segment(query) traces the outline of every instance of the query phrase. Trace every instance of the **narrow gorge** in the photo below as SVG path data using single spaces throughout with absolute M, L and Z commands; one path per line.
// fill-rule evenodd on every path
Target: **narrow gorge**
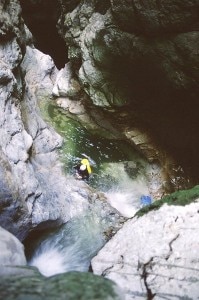
M 199 121 L 198 117 L 199 63 L 199 0 L 149 0 L 145 1 L 135 0 L 0 0 L 0 213 L 0 277 L 0 298 L 9 300 L 35 299 L 83 299 L 87 300 L 134 299 L 199 299 L 199 239 L 198 235 L 199 213 Z M 90 161 L 92 172 L 88 182 L 75 179 L 74 168 L 83 157 Z M 143 206 L 142 200 L 145 196 L 152 201 Z

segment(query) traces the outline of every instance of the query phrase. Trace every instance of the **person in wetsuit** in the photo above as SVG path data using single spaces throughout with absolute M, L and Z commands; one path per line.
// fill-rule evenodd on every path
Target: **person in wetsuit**
M 76 173 L 76 177 L 77 179 L 88 180 L 89 178 L 89 173 L 86 165 L 84 164 L 80 164 L 75 167 Z

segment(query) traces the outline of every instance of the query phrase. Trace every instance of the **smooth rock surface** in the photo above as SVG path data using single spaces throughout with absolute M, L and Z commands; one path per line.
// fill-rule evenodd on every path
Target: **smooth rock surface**
M 27 264 L 24 252 L 24 247 L 21 243 L 17 238 L 7 231 L 0 227 L 0 239 L 1 243 L 0 260 L 0 264 L 1 268 L 4 266 L 24 266 Z
M 164 205 L 157 211 L 152 211 L 142 217 L 129 220 L 123 227 L 105 246 L 92 261 L 92 267 L 95 274 L 101 275 L 114 281 L 122 288 L 126 295 L 126 299 L 160 299 L 164 298 L 171 299 L 199 299 L 198 289 L 199 279 L 199 260 L 198 256 L 199 242 L 198 230 L 199 218 L 199 202 L 182 207 Z

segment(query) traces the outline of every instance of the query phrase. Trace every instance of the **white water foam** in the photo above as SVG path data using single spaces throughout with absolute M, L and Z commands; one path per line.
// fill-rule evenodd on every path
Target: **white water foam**
M 103 233 L 104 229 L 102 223 L 95 214 L 90 214 L 92 215 L 82 216 L 70 221 L 62 227 L 59 231 L 44 237 L 34 252 L 29 264 L 29 265 L 37 267 L 44 276 L 49 276 L 70 271 L 88 271 L 91 259 L 105 243 L 105 239 Z
M 61 253 L 56 249 L 50 249 L 48 250 L 47 250 L 42 253 L 36 254 L 30 262 L 29 265 L 37 267 L 41 273 L 45 276 L 51 276 L 55 274 L 64 273 L 66 268 L 65 269 L 64 259 Z
M 108 173 L 114 178 L 119 178 L 117 184 L 112 186 L 106 193 L 106 195 L 111 206 L 115 208 L 124 216 L 128 218 L 133 217 L 140 208 L 140 199 L 142 195 L 148 195 L 149 193 L 147 182 L 145 176 L 141 174 L 135 179 L 130 178 L 124 169 L 124 165 L 116 163 L 110 163 L 106 169 L 106 173 Z

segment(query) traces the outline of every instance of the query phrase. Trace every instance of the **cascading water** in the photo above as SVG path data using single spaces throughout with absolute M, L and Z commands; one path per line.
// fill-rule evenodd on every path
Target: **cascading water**
M 62 158 L 64 161 L 67 173 L 73 174 L 73 166 L 77 164 L 83 157 L 89 157 L 92 166 L 93 172 L 88 185 L 90 185 L 98 190 L 102 191 L 106 194 L 110 204 L 126 217 L 132 217 L 139 208 L 140 206 L 140 197 L 144 194 L 149 194 L 146 175 L 147 162 L 142 158 L 138 152 L 133 149 L 130 145 L 123 141 L 104 138 L 90 133 L 77 122 L 69 118 L 64 114 L 62 114 L 57 107 L 53 105 L 48 105 L 48 111 L 51 121 L 57 130 L 64 137 L 65 143 L 61 151 Z
M 29 243 L 29 255 L 28 253 L 29 261 L 29 265 L 37 267 L 43 275 L 47 276 L 70 271 L 88 271 L 91 259 L 105 243 L 105 235 L 102 233 L 107 229 L 107 224 L 100 219 L 96 212 L 91 212 L 86 215 L 83 215 L 71 220 L 60 228 L 53 232 L 40 236 L 38 240 L 35 240 L 31 243 Z
M 60 151 L 61 157 L 64 163 L 66 173 L 73 175 L 73 167 L 84 157 L 89 157 L 92 167 L 92 175 L 89 181 L 89 185 L 105 193 L 110 204 L 126 217 L 132 217 L 139 207 L 141 195 L 148 193 L 147 182 L 145 175 L 146 163 L 129 145 L 122 141 L 108 139 L 91 134 L 78 123 L 60 112 L 56 106 L 49 104 L 47 116 L 51 123 L 64 138 L 64 145 Z M 103 208 L 99 207 L 93 209 L 86 215 L 73 219 L 63 226 L 58 230 L 40 238 L 35 245 L 31 244 L 32 249 L 29 254 L 29 264 L 38 268 L 43 275 L 48 276 L 55 274 L 74 270 L 79 271 L 88 271 L 89 265 L 92 258 L 106 242 L 104 232 L 110 228 L 112 224 L 111 216 L 106 215 L 106 211 L 102 217 Z

